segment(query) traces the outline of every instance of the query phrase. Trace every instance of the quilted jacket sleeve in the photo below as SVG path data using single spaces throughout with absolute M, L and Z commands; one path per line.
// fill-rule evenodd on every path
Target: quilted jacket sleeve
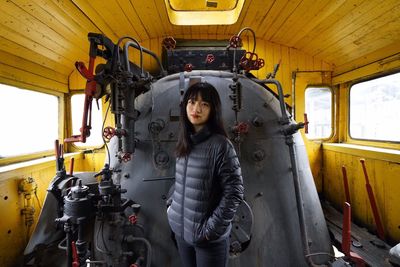
M 217 171 L 217 177 L 215 177 L 219 182 L 222 189 L 222 197 L 219 203 L 207 221 L 205 232 L 206 237 L 210 240 L 215 240 L 225 233 L 235 215 L 237 208 L 243 199 L 244 188 L 240 165 L 237 155 L 232 144 L 228 139 L 221 148 L 218 154 L 216 165 Z

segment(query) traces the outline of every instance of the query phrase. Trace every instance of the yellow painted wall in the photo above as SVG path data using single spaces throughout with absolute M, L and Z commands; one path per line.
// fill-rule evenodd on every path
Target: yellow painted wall
M 400 169 L 400 152 L 384 149 L 377 151 L 370 147 L 341 145 L 335 146 L 329 145 L 324 145 L 323 154 L 323 174 L 324 178 L 323 189 L 324 196 L 336 206 L 340 211 L 345 199 L 343 183 L 343 177 L 341 169 L 343 165 L 346 167 L 348 178 L 353 220 L 373 231 L 376 229 L 372 212 L 365 185 L 365 179 L 360 159 L 364 157 L 369 179 L 374 195 L 384 229 L 386 237 L 390 242 L 397 243 L 400 239 L 400 195 L 398 191 L 400 187 L 400 181 L 399 177 Z
M 355 140 L 350 137 L 348 132 L 349 106 L 349 92 L 351 84 L 355 81 L 400 70 L 400 62 L 399 58 L 389 58 L 342 73 L 337 73 L 342 69 L 334 70 L 332 83 L 340 88 L 335 91 L 337 100 L 336 105 L 336 134 L 330 142 L 335 143 L 324 143 L 322 153 L 323 157 L 322 166 L 323 173 L 322 180 L 324 197 L 341 210 L 344 199 L 343 177 L 341 171 L 342 165 L 346 166 L 348 175 L 353 217 L 360 224 L 371 230 L 376 229 L 372 214 L 369 200 L 366 191 L 365 180 L 359 159 L 365 157 L 367 169 L 387 239 L 389 242 L 398 243 L 400 239 L 400 195 L 398 191 L 400 187 L 399 175 L 400 171 L 400 144 L 396 143 Z

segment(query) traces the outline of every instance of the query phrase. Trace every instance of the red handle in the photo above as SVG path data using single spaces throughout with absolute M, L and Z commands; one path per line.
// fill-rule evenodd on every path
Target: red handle
M 366 188 L 372 211 L 374 219 L 376 224 L 377 232 L 378 237 L 382 240 L 384 240 L 384 232 L 382 222 L 381 222 L 377 206 L 373 192 L 371 185 L 370 185 L 368 176 L 365 164 L 365 159 L 360 159 L 362 166 L 366 182 Z

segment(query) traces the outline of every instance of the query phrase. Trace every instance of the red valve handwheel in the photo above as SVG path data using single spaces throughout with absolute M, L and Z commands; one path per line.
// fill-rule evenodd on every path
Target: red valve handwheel
M 212 54 L 208 54 L 206 57 L 206 63 L 208 64 L 212 63 L 215 59 L 214 55 Z
M 185 63 L 184 69 L 185 71 L 190 72 L 193 70 L 193 65 L 191 63 L 187 63 L 186 65 Z
M 115 129 L 113 127 L 107 126 L 109 127 L 105 127 L 103 131 L 103 137 L 108 140 L 110 140 L 115 134 Z
M 167 37 L 163 39 L 162 45 L 168 50 L 174 49 L 176 46 L 176 42 L 174 38 L 172 37 Z

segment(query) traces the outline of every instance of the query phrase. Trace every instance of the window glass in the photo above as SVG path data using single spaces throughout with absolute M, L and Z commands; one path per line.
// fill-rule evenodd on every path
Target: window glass
M 54 149 L 54 142 L 58 137 L 58 97 L 47 94 L 0 84 L 0 123 L 1 127 L 0 136 L 0 158 L 22 155 Z
M 332 93 L 329 87 L 308 87 L 305 92 L 305 110 L 309 122 L 307 138 L 312 139 L 318 139 L 329 138 L 332 133 Z
M 91 147 L 95 146 L 98 147 L 103 144 L 102 135 L 102 117 L 101 100 L 99 100 L 99 110 L 97 107 L 95 100 L 93 100 L 92 107 L 92 113 L 90 136 L 86 138 L 86 143 L 77 142 L 73 144 L 79 147 Z M 71 105 L 72 123 L 73 135 L 81 135 L 80 129 L 82 126 L 82 122 L 84 106 L 84 102 L 85 94 L 74 94 L 71 99 Z
M 359 83 L 352 86 L 350 90 L 350 122 L 349 126 L 350 134 L 352 138 L 372 140 L 393 141 L 400 141 L 400 125 L 399 121 L 400 117 L 400 73 L 387 76 Z

